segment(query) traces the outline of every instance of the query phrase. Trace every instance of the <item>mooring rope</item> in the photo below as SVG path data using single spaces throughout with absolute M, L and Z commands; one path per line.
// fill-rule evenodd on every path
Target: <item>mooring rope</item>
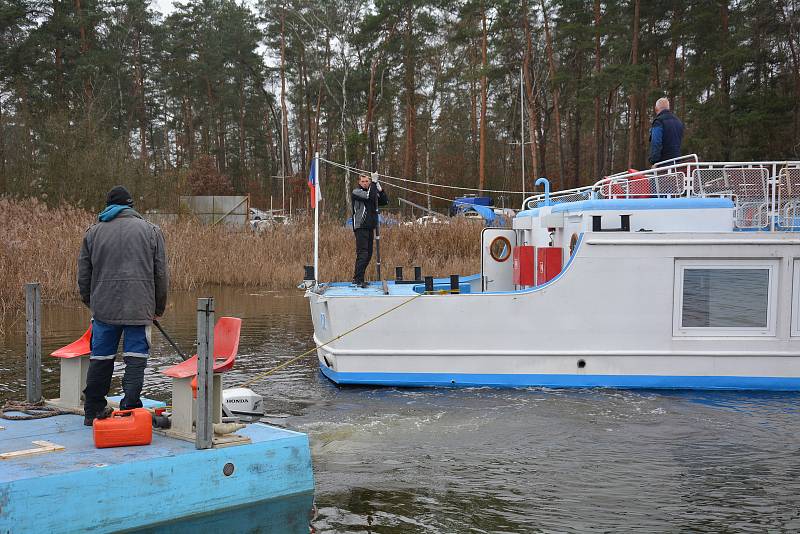
M 240 387 L 246 387 L 284 368 L 298 360 L 309 355 L 320 348 L 328 345 L 388 314 L 409 303 L 422 296 L 425 293 L 420 293 L 381 313 L 337 336 L 326 342 L 312 348 L 299 355 L 292 358 L 267 371 L 258 374 L 252 378 L 244 382 Z
M 68 414 L 83 415 L 80 411 L 66 409 L 45 405 L 43 401 L 33 403 L 14 401 L 7 401 L 0 410 L 0 418 L 14 421 L 39 419 Z M 26 415 L 10 415 L 5 412 L 15 412 L 24 414 Z

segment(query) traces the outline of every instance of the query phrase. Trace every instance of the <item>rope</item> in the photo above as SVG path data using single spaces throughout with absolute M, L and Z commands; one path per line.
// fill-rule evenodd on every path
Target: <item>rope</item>
M 428 194 L 428 193 L 418 191 L 398 185 L 391 182 L 390 179 L 385 179 L 384 183 L 389 185 L 392 187 L 396 188 L 424 196 L 428 196 Z M 450 202 L 453 200 L 451 199 L 441 197 L 430 193 L 429 197 Z
M 463 187 L 432 183 L 407 179 L 378 173 L 382 178 L 390 179 L 427 186 L 467 191 L 474 191 L 488 193 L 524 194 L 520 191 L 500 190 L 495 190 Z M 370 172 L 359 168 L 339 163 L 320 157 L 319 160 L 325 162 L 335 167 L 361 174 L 371 174 Z M 448 201 L 453 199 L 444 199 Z
M 72 414 L 82 415 L 81 411 L 64 409 L 51 406 L 46 406 L 43 401 L 32 403 L 13 401 L 8 401 L 0 410 L 0 418 L 15 421 L 39 419 L 61 415 Z M 18 412 L 26 415 L 9 415 L 5 412 Z
M 422 292 L 381 313 L 356 326 L 328 341 L 318 346 L 316 346 L 265 372 L 260 373 L 243 383 L 240 387 L 246 387 L 271 375 L 317 350 L 317 349 L 328 345 L 390 313 L 422 296 Z

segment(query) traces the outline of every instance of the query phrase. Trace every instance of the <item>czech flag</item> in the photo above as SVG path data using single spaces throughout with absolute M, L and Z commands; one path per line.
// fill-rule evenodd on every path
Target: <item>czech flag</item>
M 317 166 L 316 163 L 316 159 L 312 159 L 310 173 L 308 179 L 308 185 L 310 189 L 311 202 L 311 206 L 316 210 L 318 203 L 322 198 L 321 191 L 317 174 L 316 170 Z

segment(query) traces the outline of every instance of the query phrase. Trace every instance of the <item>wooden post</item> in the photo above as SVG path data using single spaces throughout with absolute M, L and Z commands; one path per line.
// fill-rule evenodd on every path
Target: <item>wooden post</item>
M 30 283 L 25 285 L 26 305 L 26 399 L 28 403 L 37 403 L 42 399 L 41 376 L 41 292 L 39 283 Z
M 208 449 L 213 447 L 213 374 L 214 352 L 214 302 L 212 297 L 198 299 L 197 318 L 198 364 L 197 375 L 198 383 L 197 396 L 196 449 Z

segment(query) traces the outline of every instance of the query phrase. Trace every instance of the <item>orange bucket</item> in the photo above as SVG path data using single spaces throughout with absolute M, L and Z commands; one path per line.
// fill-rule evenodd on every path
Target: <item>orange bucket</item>
M 114 411 L 108 418 L 94 420 L 93 429 L 94 443 L 97 448 L 103 448 L 127 446 L 148 445 L 152 442 L 152 417 L 149 411 L 143 408 L 138 408 L 129 410 Z

